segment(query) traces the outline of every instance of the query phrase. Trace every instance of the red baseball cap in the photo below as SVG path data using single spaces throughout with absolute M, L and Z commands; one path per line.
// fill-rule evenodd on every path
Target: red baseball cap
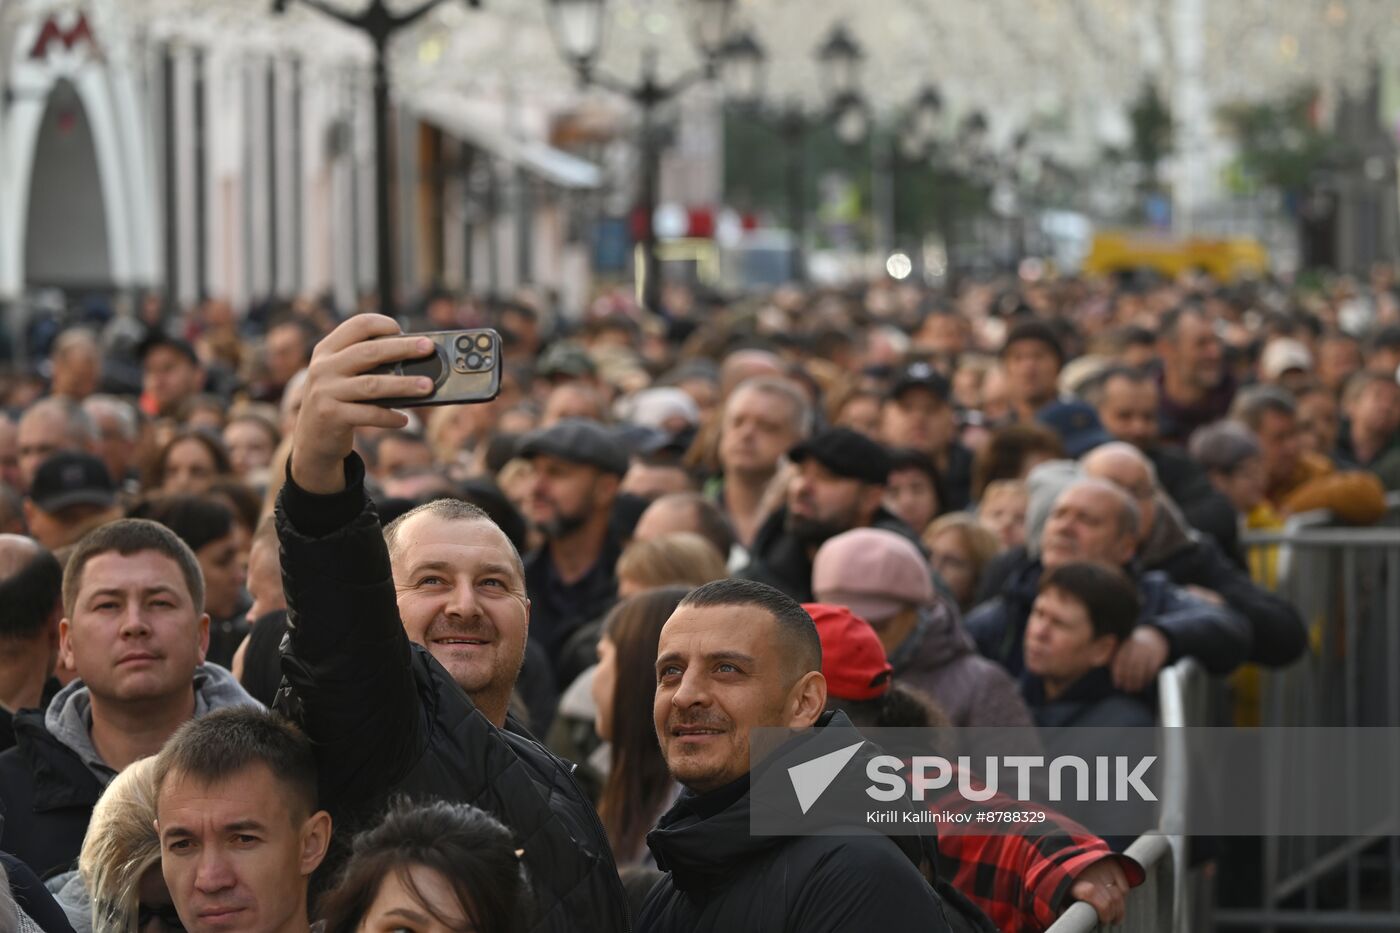
M 824 604 L 804 604 L 803 608 L 812 618 L 816 626 L 822 649 L 822 672 L 827 682 L 830 695 L 842 700 L 863 701 L 882 698 L 890 688 L 892 669 L 881 642 L 871 626 L 844 606 Z

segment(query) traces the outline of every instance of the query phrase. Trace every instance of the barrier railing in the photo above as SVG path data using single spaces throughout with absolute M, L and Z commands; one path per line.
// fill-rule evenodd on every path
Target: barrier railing
M 1127 933 L 1163 933 L 1175 929 L 1174 918 L 1179 887 L 1172 843 L 1164 835 L 1143 835 L 1130 845 L 1124 853 L 1139 862 L 1146 871 L 1146 880 L 1128 895 L 1124 923 L 1109 926 L 1100 924 L 1095 909 L 1083 901 L 1072 904 L 1049 929 L 1047 933 L 1089 933 L 1100 930 Z
M 1158 677 L 1159 723 L 1167 729 L 1163 753 L 1165 776 L 1159 832 L 1140 836 L 1124 852 L 1144 867 L 1146 880 L 1127 895 L 1125 922 L 1111 926 L 1101 924 L 1093 907 L 1081 901 L 1071 905 L 1049 929 L 1049 933 L 1092 933 L 1099 930 L 1127 933 L 1163 933 L 1180 928 L 1184 918 L 1191 916 L 1194 908 L 1187 879 L 1187 853 L 1183 831 L 1190 790 L 1185 759 L 1185 747 L 1172 728 L 1207 723 L 1210 691 L 1206 674 L 1195 662 L 1188 659 L 1162 671 Z
M 1310 652 L 1304 660 L 1288 669 L 1266 673 L 1262 681 L 1261 725 L 1269 726 L 1355 727 L 1400 725 L 1400 520 L 1400 501 L 1395 501 L 1381 525 L 1364 528 L 1329 527 L 1327 514 L 1297 516 L 1282 533 L 1253 533 L 1246 537 L 1251 569 L 1258 583 L 1269 586 L 1297 608 L 1309 627 Z M 1266 837 L 1261 840 L 1258 908 L 1217 910 L 1212 918 L 1220 928 L 1287 929 L 1400 929 L 1400 827 L 1378 824 L 1369 836 L 1321 838 Z M 1275 774 L 1276 787 L 1266 790 L 1265 800 L 1279 799 L 1278 790 L 1295 775 Z M 1388 769 L 1400 782 L 1400 761 L 1375 761 L 1375 767 Z

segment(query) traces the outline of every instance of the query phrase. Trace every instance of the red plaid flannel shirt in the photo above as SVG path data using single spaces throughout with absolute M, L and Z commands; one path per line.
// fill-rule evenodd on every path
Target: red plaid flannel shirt
M 985 803 L 968 802 L 956 794 L 947 794 L 930 804 L 930 810 L 949 813 L 983 808 L 1000 810 L 1015 808 L 1028 812 L 1043 812 L 1047 815 L 1038 835 L 966 835 L 941 832 L 938 837 L 939 874 L 979 907 L 1003 933 L 1038 933 L 1048 928 L 1069 904 L 1070 890 L 1080 873 L 1105 858 L 1117 858 L 1131 886 L 1140 885 L 1146 876 L 1140 864 L 1129 858 L 1113 853 L 1106 842 L 1056 811 L 1028 802 L 1019 802 L 1000 793 Z

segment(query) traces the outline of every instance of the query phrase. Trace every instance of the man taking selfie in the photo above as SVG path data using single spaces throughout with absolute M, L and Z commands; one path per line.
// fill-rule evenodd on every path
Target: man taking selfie
M 457 500 L 437 500 L 403 515 L 383 531 L 364 487 L 364 463 L 351 451 L 356 428 L 401 429 L 408 419 L 375 400 L 427 396 L 433 388 L 427 378 L 370 373 L 380 365 L 425 356 L 432 346 L 424 337 L 402 336 L 393 319 L 368 313 L 349 319 L 316 345 L 277 517 L 290 626 L 281 664 L 291 691 L 280 700 L 316 746 L 321 800 L 340 830 L 353 831 L 380 814 L 392 793 L 467 802 L 489 811 L 515 832 L 533 885 L 536 909 L 531 930 L 616 931 L 629 928 L 625 898 L 601 824 L 564 763 L 538 744 L 506 712 L 524 655 L 530 610 L 519 553 L 485 512 Z

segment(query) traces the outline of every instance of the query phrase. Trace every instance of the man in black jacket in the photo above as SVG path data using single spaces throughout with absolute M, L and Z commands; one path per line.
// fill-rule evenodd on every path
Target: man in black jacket
M 148 521 L 127 519 L 108 524 L 90 533 L 70 556 L 63 584 L 64 617 L 60 623 L 60 665 L 79 676 L 57 694 L 44 710 L 24 710 L 14 718 L 16 746 L 0 755 L 0 802 L 5 810 L 0 848 L 22 859 L 41 877 L 68 869 L 79 853 L 95 802 L 115 775 L 138 759 L 155 754 L 182 723 L 216 708 L 256 704 L 225 669 L 203 663 L 208 644 L 209 617 L 203 613 L 203 580 L 195 554 L 166 527 Z
M 1084 457 L 1082 464 L 1085 475 L 1113 482 L 1134 498 L 1142 514 L 1136 559 L 1145 571 L 1159 570 L 1198 597 L 1224 603 L 1249 621 L 1251 632 L 1251 662 L 1273 666 L 1286 666 L 1299 658 L 1306 649 L 1306 629 L 1298 612 L 1286 601 L 1257 587 L 1234 563 L 1226 559 L 1212 538 L 1183 529 L 1156 501 L 1158 483 L 1153 466 L 1143 453 L 1130 444 L 1115 443 L 1102 446 Z
M 581 626 L 604 615 L 616 599 L 615 565 L 622 546 L 613 523 L 613 513 L 621 479 L 628 469 L 629 457 L 622 441 L 600 423 L 579 419 L 567 419 L 531 433 L 522 440 L 517 456 L 533 463 L 534 468 L 526 506 L 527 516 L 544 535 L 544 544 L 525 561 L 526 588 L 531 601 L 531 640 L 540 643 L 551 664 L 557 667 L 566 640 Z
M 741 570 L 739 576 L 772 586 L 799 602 L 814 602 L 811 586 L 812 564 L 816 552 L 827 539 L 854 528 L 873 527 L 894 531 L 918 544 L 918 534 L 881 505 L 892 461 L 884 446 L 849 428 L 830 428 L 795 446 L 788 455 L 797 470 L 787 487 L 785 504 L 764 523 L 754 541 L 749 565 Z
M 891 448 L 908 447 L 928 455 L 940 471 L 945 499 L 940 505 L 945 512 L 967 508 L 970 495 L 972 453 L 957 440 L 957 420 L 951 398 L 951 387 L 946 377 L 927 363 L 917 362 L 906 368 L 896 379 L 883 401 L 880 412 L 880 439 Z
M 821 670 L 821 646 L 814 624 L 801 606 L 771 587 L 745 580 L 724 580 L 702 586 L 685 598 L 662 630 L 658 650 L 654 719 L 662 752 L 672 776 L 686 788 L 678 802 L 664 815 L 646 840 L 664 874 L 646 900 L 637 927 L 646 933 L 709 930 L 743 933 L 949 930 L 940 899 L 919 869 L 919 847 L 887 836 L 755 836 L 750 829 L 750 731 L 759 727 L 815 728 L 804 741 L 816 750 L 829 732 L 851 735 L 845 713 L 824 714 L 828 691 Z
M 1085 390 L 1085 399 L 1095 406 L 1104 428 L 1118 440 L 1134 445 L 1151 461 L 1161 487 L 1179 507 L 1191 526 L 1211 536 L 1230 560 L 1240 563 L 1238 521 L 1227 499 L 1214 489 L 1204 469 L 1179 448 L 1159 443 L 1160 389 L 1153 371 L 1114 366 L 1097 377 Z
M 351 451 L 356 427 L 403 427 L 405 415 L 374 404 L 375 399 L 426 395 L 431 384 L 412 377 L 369 374 L 376 366 L 427 354 L 431 344 L 423 337 L 402 336 L 392 318 L 368 314 L 350 318 L 317 345 L 309 371 L 285 486 L 279 498 L 278 525 L 289 619 L 282 669 L 290 688 L 284 704 L 316 746 L 321 800 L 343 835 L 378 816 L 391 794 L 464 800 L 490 812 L 516 832 L 537 904 L 531 930 L 611 932 L 628 929 L 626 901 L 602 827 L 565 763 L 554 757 L 506 713 L 524 655 L 530 608 L 520 556 L 503 532 L 476 506 L 443 499 L 407 513 L 381 533 L 373 505 L 364 492 L 364 465 Z

